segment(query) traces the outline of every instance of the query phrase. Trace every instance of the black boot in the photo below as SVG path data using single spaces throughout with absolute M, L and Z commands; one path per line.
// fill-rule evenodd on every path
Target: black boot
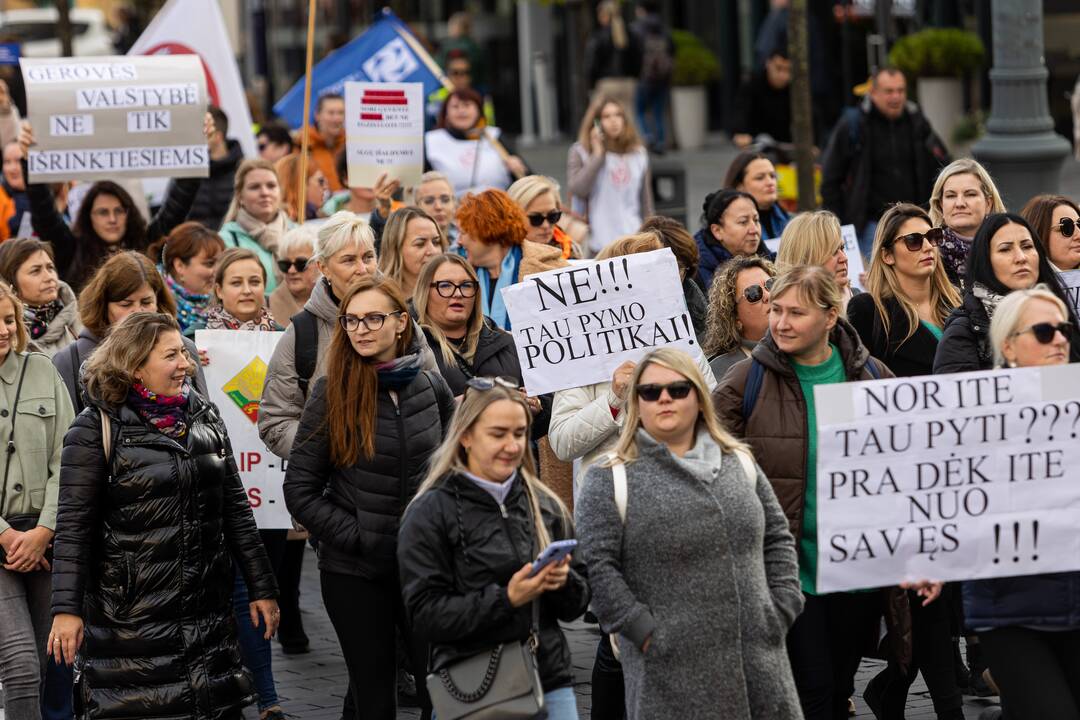
M 967 694 L 979 697 L 989 697 L 995 694 L 983 677 L 983 673 L 987 668 L 979 643 L 973 643 L 969 641 L 967 645 L 967 658 L 970 674 L 970 681 Z

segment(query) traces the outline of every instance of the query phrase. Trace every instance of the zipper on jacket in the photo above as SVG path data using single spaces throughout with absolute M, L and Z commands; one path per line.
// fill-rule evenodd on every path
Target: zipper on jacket
M 399 509 L 403 513 L 406 505 L 408 489 L 407 485 L 408 481 L 407 476 L 407 446 L 404 423 L 400 407 L 400 398 L 390 391 L 390 396 L 393 402 L 394 406 L 399 439 Z

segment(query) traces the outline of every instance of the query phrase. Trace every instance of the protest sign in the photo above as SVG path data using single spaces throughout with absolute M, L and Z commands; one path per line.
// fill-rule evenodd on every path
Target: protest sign
M 1059 272 L 1059 278 L 1068 300 L 1071 307 L 1080 315 L 1080 270 Z
M 373 187 L 382 173 L 399 180 L 404 188 L 418 185 L 423 169 L 424 128 L 422 83 L 389 83 L 347 82 L 345 86 L 348 183 L 349 187 Z
M 29 181 L 34 183 L 152 176 L 207 177 L 209 169 L 209 153 L 203 130 L 207 98 L 205 76 L 197 55 L 178 56 L 23 59 L 21 65 L 36 144 L 29 149 Z
M 257 425 L 259 407 L 268 363 L 279 339 L 284 333 L 263 331 L 197 330 L 195 340 L 198 347 L 206 352 L 211 362 L 204 368 L 210 399 L 218 408 L 228 431 L 235 459 L 259 529 L 288 529 L 293 527 L 283 498 L 283 485 L 287 463 L 268 450 L 259 437 Z
M 901 581 L 925 579 L 945 581 L 1080 570 L 1080 366 L 1064 365 L 815 386 L 818 439 L 817 487 L 818 593 L 895 585 Z
M 844 250 L 848 263 L 848 276 L 850 285 L 864 292 L 865 290 L 860 279 L 865 272 L 864 261 L 858 241 L 858 237 L 853 225 L 842 225 L 841 230 L 841 235 L 844 245 Z
M 502 290 L 528 394 L 533 396 L 610 380 L 614 369 L 626 360 L 637 361 L 651 349 L 663 346 L 677 347 L 700 359 L 701 353 L 686 306 L 677 263 L 670 249 L 665 249 L 583 264 L 532 275 L 519 283 Z

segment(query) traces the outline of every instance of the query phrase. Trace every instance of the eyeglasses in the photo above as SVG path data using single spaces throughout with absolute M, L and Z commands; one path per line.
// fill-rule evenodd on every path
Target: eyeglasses
M 291 267 L 295 266 L 297 272 L 304 272 L 310 261 L 308 258 L 299 257 L 294 260 L 282 259 L 277 261 L 277 265 L 281 272 L 287 274 Z
M 678 381 L 664 385 L 658 384 L 651 384 L 639 385 L 636 389 L 638 397 L 645 402 L 655 402 L 659 400 L 665 389 L 672 400 L 680 400 L 686 398 L 694 388 L 693 384 L 689 381 L 683 381 Z
M 1034 324 L 1027 328 L 1013 333 L 1013 337 L 1031 331 L 1036 339 L 1040 344 L 1050 344 L 1054 339 L 1057 333 L 1061 333 L 1064 338 L 1068 339 L 1073 331 L 1074 327 L 1072 323 L 1067 321 L 1055 324 L 1046 322 Z
M 922 249 L 924 242 L 929 242 L 932 247 L 936 248 L 940 246 L 944 239 L 944 230 L 941 228 L 932 228 L 925 233 L 912 233 L 895 238 L 889 246 L 893 246 L 897 243 L 903 243 L 909 252 L 916 252 Z
M 442 298 L 452 298 L 457 291 L 462 298 L 470 298 L 475 296 L 478 287 L 478 283 L 474 281 L 465 281 L 460 283 L 456 283 L 449 281 L 438 281 L 430 284 Z
M 381 329 L 388 317 L 400 315 L 404 314 L 404 310 L 390 313 L 370 313 L 362 317 L 358 317 L 353 315 L 344 315 L 338 316 L 339 325 L 347 332 L 355 332 L 362 323 L 368 331 L 376 331 Z
M 767 278 L 764 283 L 751 285 L 744 289 L 743 296 L 748 303 L 755 304 L 763 300 L 765 291 L 771 291 L 775 282 L 775 278 Z
M 100 208 L 92 211 L 92 215 L 101 219 L 116 218 L 122 218 L 128 216 L 128 210 L 122 206 L 111 209 L 105 208 Z
M 510 390 L 520 390 L 519 384 L 515 381 L 511 379 L 499 376 L 495 377 L 474 377 L 469 379 L 466 384 L 468 388 L 474 389 L 480 391 L 489 391 L 498 385 Z
M 268 147 L 269 143 L 263 142 L 257 144 L 257 148 L 260 153 L 265 152 L 265 151 Z
M 1075 231 L 1080 228 L 1080 223 L 1071 218 L 1066 217 L 1059 220 L 1058 228 L 1063 237 L 1068 238 L 1072 237 Z
M 562 211 L 558 210 L 554 210 L 546 214 L 536 213 L 532 213 L 528 214 L 528 220 L 533 227 L 541 227 L 545 220 L 552 226 L 556 224 L 560 219 L 562 215 Z
M 437 202 L 442 205 L 449 205 L 453 201 L 453 197 L 444 193 L 443 195 L 435 195 L 423 196 L 418 199 L 418 202 L 421 206 L 428 207 L 434 206 Z

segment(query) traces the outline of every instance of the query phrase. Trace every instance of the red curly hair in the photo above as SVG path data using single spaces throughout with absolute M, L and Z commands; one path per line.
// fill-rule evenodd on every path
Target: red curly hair
M 459 228 L 473 238 L 485 244 L 497 244 L 506 247 L 522 244 L 528 232 L 526 215 L 523 209 L 503 190 L 490 189 L 477 194 L 467 194 L 461 201 L 457 211 L 457 220 Z

